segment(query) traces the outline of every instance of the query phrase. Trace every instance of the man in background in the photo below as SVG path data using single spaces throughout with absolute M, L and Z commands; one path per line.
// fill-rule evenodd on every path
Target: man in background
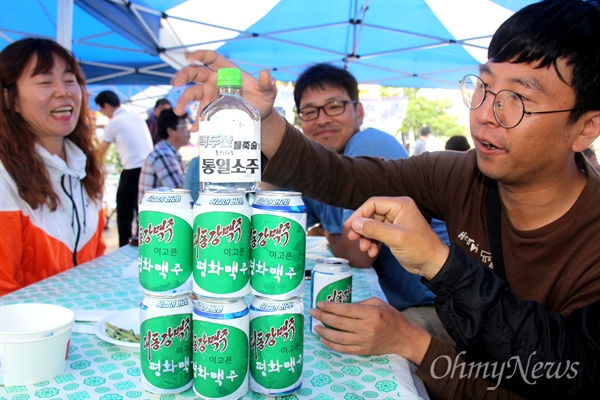
M 152 139 L 154 145 L 158 143 L 161 139 L 157 135 L 158 127 L 157 122 L 161 112 L 165 109 L 169 109 L 173 107 L 170 102 L 166 98 L 162 98 L 157 100 L 153 109 L 146 121 L 149 130 L 151 135 Z
M 180 116 L 175 115 L 171 108 L 167 108 L 161 112 L 158 121 L 158 127 L 157 134 L 159 141 L 145 161 L 142 167 L 139 181 L 138 194 L 138 203 L 140 203 L 146 190 L 159 187 L 180 188 L 183 186 L 185 174 L 181 155 L 179 154 L 178 150 L 189 142 L 190 136 L 187 121 L 187 114 Z
M 396 138 L 382 131 L 372 128 L 360 130 L 364 116 L 364 109 L 359 100 L 358 82 L 347 70 L 327 64 L 316 64 L 304 71 L 296 81 L 294 89 L 294 98 L 303 133 L 324 146 L 339 153 L 354 157 L 359 156 L 375 156 L 389 159 L 394 158 L 407 158 L 408 154 Z M 378 274 L 380 283 L 389 303 L 399 310 L 426 304 L 432 304 L 432 294 L 420 282 L 417 276 L 412 275 L 402 268 L 386 247 L 382 247 L 380 254 L 375 258 L 360 250 L 358 242 L 349 240 L 343 224 L 353 211 L 332 206 L 304 197 L 307 210 L 307 226 L 321 225 L 322 230 L 330 245 L 335 256 L 348 259 L 352 267 L 365 268 L 372 265 Z
M 466 137 L 461 135 L 455 135 L 451 137 L 450 137 L 445 144 L 445 150 L 464 151 L 466 151 L 470 149 L 470 145 Z
M 145 159 L 152 150 L 152 140 L 147 126 L 144 120 L 139 114 L 123 109 L 117 95 L 111 91 L 103 91 L 96 96 L 95 101 L 102 113 L 110 119 L 104 130 L 103 142 L 100 146 L 100 151 L 103 156 L 114 142 L 123 170 L 120 176 L 116 197 L 117 224 L 119 236 L 119 246 L 127 245 L 132 234 L 132 225 L 138 210 L 138 185 L 141 169 Z
M 430 127 L 428 126 L 423 126 L 420 132 L 420 137 L 416 140 L 415 147 L 413 154 L 414 155 L 418 155 L 423 153 L 427 151 L 426 145 L 428 140 L 429 140 L 431 133 L 432 132 Z

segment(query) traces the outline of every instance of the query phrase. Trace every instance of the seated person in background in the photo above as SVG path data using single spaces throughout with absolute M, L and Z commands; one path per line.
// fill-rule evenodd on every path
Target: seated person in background
M 466 151 L 470 149 L 470 145 L 466 137 L 461 135 L 455 135 L 451 137 L 450 137 L 446 143 L 445 146 L 445 150 L 464 151 Z
M 141 170 L 138 189 L 140 204 L 146 190 L 161 187 L 178 188 L 182 188 L 185 176 L 182 158 L 178 151 L 183 146 L 189 142 L 190 136 L 187 121 L 187 114 L 180 116 L 175 115 L 172 109 L 168 108 L 161 112 L 158 119 L 158 127 L 157 134 L 159 141 L 145 161 Z
M 103 192 L 104 176 L 103 163 L 96 149 L 96 134 L 87 109 L 88 97 L 82 72 L 73 55 L 54 41 L 36 38 L 27 38 L 11 43 L 0 52 L 0 86 L 4 92 L 0 99 L 0 226 L 3 231 L 0 235 L 0 296 L 34 283 L 102 255 L 106 247 L 102 236 L 105 220 L 101 201 Z
M 146 120 L 146 122 L 152 138 L 153 145 L 157 144 L 161 140 L 157 134 L 158 130 L 158 126 L 157 124 L 160 113 L 165 109 L 172 108 L 172 106 L 168 99 L 162 98 L 157 100 L 154 107 L 152 111 Z
M 408 154 L 396 138 L 382 131 L 371 128 L 360 131 L 364 116 L 363 106 L 358 99 L 359 93 L 357 80 L 346 70 L 327 64 L 316 64 L 303 72 L 296 81 L 294 89 L 294 98 L 304 135 L 337 152 L 349 156 L 376 156 L 389 159 L 394 158 L 407 158 Z M 420 282 L 418 277 L 407 272 L 400 266 L 387 247 L 383 246 L 378 257 L 372 257 L 360 250 L 358 242 L 349 240 L 347 229 L 343 229 L 343 223 L 354 211 L 327 205 L 303 196 L 307 209 L 307 225 L 311 227 L 319 222 L 335 256 L 348 259 L 352 267 L 361 268 L 373 266 L 379 277 L 380 284 L 391 305 L 400 310 L 419 305 L 432 304 L 433 296 Z

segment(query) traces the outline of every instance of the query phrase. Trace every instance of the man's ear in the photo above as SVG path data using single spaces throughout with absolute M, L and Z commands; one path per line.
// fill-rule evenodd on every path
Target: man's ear
M 168 137 L 165 139 L 169 139 L 175 132 L 175 129 L 171 128 L 172 127 L 167 127 L 166 132 L 167 130 Z
M 362 103 L 360 102 L 359 101 L 356 105 L 356 109 L 357 117 L 359 122 L 359 126 L 363 124 L 364 116 L 364 108 Z
M 573 143 L 572 150 L 576 152 L 580 152 L 587 148 L 591 146 L 594 141 L 600 136 L 600 111 L 590 111 L 583 116 L 584 120 L 584 124 L 581 130 L 578 135 L 575 139 Z

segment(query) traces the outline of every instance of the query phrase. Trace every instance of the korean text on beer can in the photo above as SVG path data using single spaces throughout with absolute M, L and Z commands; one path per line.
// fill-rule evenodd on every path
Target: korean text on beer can
M 193 305 L 190 293 L 169 297 L 161 297 L 146 295 L 140 305 L 140 358 L 142 387 L 149 392 L 159 394 L 171 394 L 183 392 L 191 387 L 193 378 L 192 349 L 192 319 Z
M 265 191 L 256 194 L 252 206 L 251 259 L 251 276 L 250 281 L 253 294 L 276 299 L 283 299 L 302 295 L 304 288 L 305 255 L 306 239 L 306 208 L 301 198 L 301 194 L 297 192 Z
M 249 383 L 249 341 L 248 337 L 249 321 L 249 310 L 243 298 L 233 299 L 216 299 L 199 297 L 194 308 L 193 325 L 193 338 L 194 392 L 203 399 L 237 399 L 247 394 Z
M 301 298 L 295 297 L 284 300 L 276 300 L 256 296 L 250 307 L 250 389 L 255 392 L 268 395 L 285 395 L 297 391 L 302 386 L 302 377 L 304 328 L 304 308 Z
M 190 293 L 192 288 L 192 200 L 188 190 L 162 188 L 155 190 L 147 191 L 144 196 L 139 208 L 139 254 L 138 258 L 139 268 L 139 279 L 141 288 L 146 294 L 163 295 L 170 295 L 178 293 Z
M 221 193 L 207 193 L 201 192 L 194 207 L 193 239 L 194 251 L 193 290 L 196 295 L 217 298 L 236 298 L 245 296 L 250 290 L 250 228 L 251 210 L 243 192 Z
M 324 301 L 328 301 L 338 303 L 351 303 L 352 289 L 352 271 L 347 260 L 342 258 L 319 258 L 316 262 L 311 274 L 311 305 L 314 309 L 317 303 Z M 314 327 L 318 325 L 324 325 L 319 321 L 311 316 L 311 332 L 315 333 Z

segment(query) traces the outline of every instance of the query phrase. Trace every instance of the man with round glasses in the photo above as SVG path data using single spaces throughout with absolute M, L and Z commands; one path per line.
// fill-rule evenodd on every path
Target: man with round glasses
M 524 96 L 507 89 L 503 89 L 495 93 L 490 90 L 488 85 L 479 77 L 474 75 L 466 75 L 461 81 L 461 90 L 464 102 L 467 107 L 472 110 L 476 110 L 482 106 L 488 95 L 492 96 L 492 105 L 494 116 L 499 125 L 507 129 L 515 128 L 522 120 L 525 115 L 561 113 L 575 111 L 575 109 L 570 109 L 539 111 L 527 111 L 525 108 Z M 489 68 L 483 66 L 481 71 L 489 71 Z
M 320 303 L 309 314 L 336 329 L 317 327 L 322 343 L 336 351 L 358 354 L 398 354 L 418 365 L 417 374 L 424 381 L 431 398 L 596 398 L 600 385 L 600 252 L 597 242 L 600 232 L 600 176 L 583 158 L 581 152 L 600 136 L 600 7 L 598 0 L 548 0 L 528 5 L 505 21 L 493 36 L 488 51 L 488 61 L 481 66 L 478 77 L 466 91 L 474 149 L 466 152 L 436 152 L 406 159 L 384 160 L 366 157 L 346 157 L 324 150 L 307 139 L 272 110 L 277 88 L 266 70 L 256 80 L 245 74 L 244 95 L 262 114 L 262 151 L 267 159 L 262 179 L 337 206 L 358 209 L 346 222 L 350 238 L 358 240 L 362 250 L 374 256 L 383 242 L 406 270 L 419 275 L 436 296 L 435 309 L 457 346 L 444 343 L 404 318 L 397 310 L 376 299 L 355 304 Z M 181 85 L 189 81 L 214 83 L 214 70 L 233 64 L 211 51 L 198 51 L 190 57 L 211 67 L 190 66 L 179 72 L 173 83 Z M 205 103 L 216 96 L 216 88 L 202 85 L 189 87 L 176 106 L 181 113 L 187 101 L 198 98 Z M 444 219 L 450 238 L 450 248 L 440 242 L 422 215 Z
M 372 128 L 360 130 L 364 117 L 364 107 L 359 101 L 358 84 L 354 76 L 348 71 L 330 64 L 320 63 L 307 68 L 297 79 L 294 86 L 294 98 L 303 134 L 333 151 L 352 157 L 363 156 L 374 156 L 388 159 L 408 157 L 408 153 L 396 138 L 380 130 Z M 353 211 L 325 204 L 307 197 L 303 197 L 307 210 L 307 223 L 309 227 L 319 224 L 330 245 L 335 256 L 347 259 L 353 268 L 364 268 L 373 266 L 377 273 L 383 291 L 391 305 L 401 311 L 411 307 L 433 304 L 433 295 L 420 281 L 418 276 L 409 273 L 401 267 L 388 249 L 384 247 L 375 258 L 361 251 L 357 242 L 348 239 L 348 227 L 344 231 L 343 224 Z M 447 242 L 444 223 L 435 226 Z

